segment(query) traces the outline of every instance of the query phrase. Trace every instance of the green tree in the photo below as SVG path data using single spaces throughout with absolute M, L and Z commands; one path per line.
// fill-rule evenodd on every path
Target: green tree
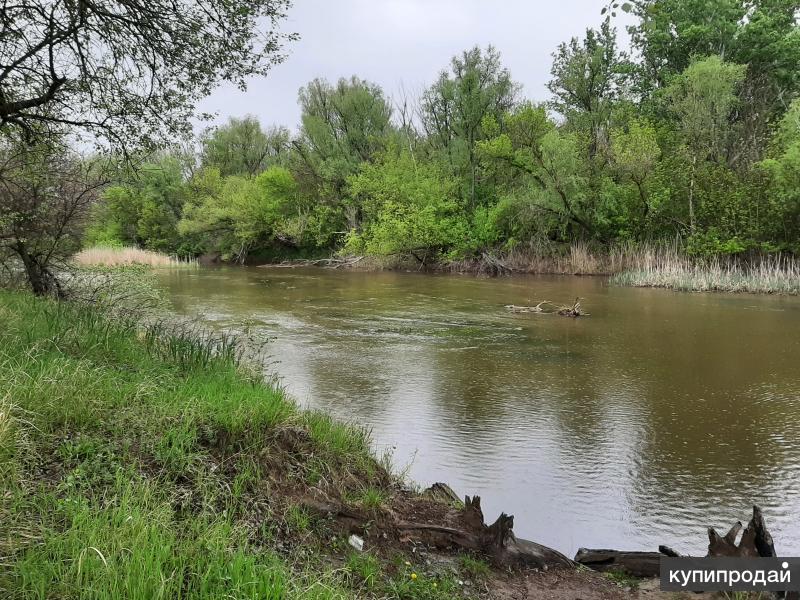
M 641 205 L 642 217 L 647 219 L 650 209 L 650 204 L 648 198 L 648 183 L 655 171 L 661 155 L 661 149 L 658 144 L 656 130 L 647 120 L 631 120 L 626 129 L 619 129 L 612 132 L 611 144 L 613 165 L 618 175 L 625 181 L 630 181 L 635 185 Z
M 738 102 L 737 90 L 745 76 L 746 66 L 723 62 L 718 56 L 712 56 L 694 62 L 679 76 L 674 79 L 666 91 L 669 109 L 677 118 L 677 126 L 683 137 L 691 166 L 687 201 L 690 232 L 695 232 L 695 192 L 696 178 L 699 166 L 707 160 L 720 164 L 726 160 L 727 142 L 732 132 L 730 125 L 731 115 Z
M 418 164 L 407 150 L 392 148 L 381 155 L 374 163 L 363 163 L 357 174 L 350 177 L 348 182 L 351 195 L 362 205 L 365 219 L 362 231 L 352 230 L 345 247 L 350 251 L 384 256 L 388 255 L 413 256 L 423 264 L 433 261 L 439 257 L 465 248 L 469 234 L 468 223 L 458 199 L 456 182 L 440 170 L 434 163 Z
M 300 134 L 294 145 L 298 159 L 292 166 L 306 192 L 331 207 L 331 216 L 338 222 L 336 215 L 344 216 L 348 227 L 358 226 L 360 216 L 357 207 L 345 205 L 347 177 L 356 172 L 363 161 L 368 161 L 384 147 L 387 136 L 391 131 L 391 106 L 380 87 L 357 77 L 340 79 L 335 86 L 321 79 L 316 79 L 300 90 L 301 122 Z M 330 223 L 335 229 L 340 223 Z
M 800 91 L 800 75 L 796 67 L 800 60 L 800 32 L 797 26 L 797 0 L 636 0 L 631 3 L 639 22 L 629 28 L 633 46 L 643 56 L 637 88 L 646 97 L 668 86 L 674 77 L 681 73 L 700 57 L 714 55 L 725 61 L 748 66 L 738 93 L 742 102 L 735 118 L 737 133 L 729 159 L 731 163 L 745 168 L 762 157 L 769 135 L 770 124 L 779 120 L 789 103 Z
M 484 51 L 477 46 L 452 59 L 449 71 L 443 71 L 436 82 L 423 93 L 420 106 L 422 126 L 433 148 L 443 152 L 449 165 L 455 174 L 466 182 L 465 196 L 474 208 L 478 200 L 477 194 L 478 158 L 476 152 L 476 142 L 487 138 L 486 125 L 499 122 L 514 105 L 519 86 L 513 82 L 509 71 L 502 66 L 500 53 L 491 45 Z
M 766 193 L 768 218 L 766 224 L 765 239 L 773 241 L 796 252 L 800 251 L 800 100 L 795 100 L 786 113 L 777 128 L 772 156 L 759 163 L 759 170 L 764 176 L 762 183 Z
M 230 118 L 226 124 L 206 131 L 202 137 L 201 166 L 218 168 L 222 176 L 235 175 L 255 176 L 274 164 L 285 164 L 290 146 L 290 134 L 287 128 L 280 126 L 274 126 L 264 130 L 256 117 L 246 115 L 243 119 Z
M 526 214 L 540 214 L 545 236 L 594 235 L 598 233 L 592 222 L 587 183 L 589 172 L 586 149 L 579 135 L 573 132 L 560 131 L 548 117 L 544 107 L 525 103 L 512 113 L 506 116 L 507 132 L 478 144 L 479 157 L 492 168 L 506 171 L 506 197 L 515 197 L 517 188 L 525 191 Z
M 624 96 L 625 77 L 627 57 L 617 49 L 616 34 L 610 24 L 610 19 L 606 17 L 599 30 L 588 29 L 583 40 L 572 38 L 570 42 L 560 44 L 553 56 L 552 75 L 548 88 L 554 96 L 550 106 L 565 117 L 570 128 L 588 130 L 590 138 L 589 153 L 594 156 L 600 144 L 607 143 L 607 131 L 614 103 Z
M 143 165 L 129 177 L 127 182 L 108 187 L 103 194 L 103 202 L 95 208 L 95 218 L 93 226 L 87 231 L 87 241 L 94 244 L 118 242 L 140 246 L 156 251 L 173 253 L 179 252 L 181 241 L 177 229 L 187 195 L 181 164 L 175 157 L 165 156 L 161 160 Z
M 251 251 L 277 240 L 286 242 L 284 236 L 286 221 L 293 216 L 297 205 L 297 185 L 292 175 L 286 168 L 274 166 L 255 177 L 232 176 L 222 179 L 216 169 L 205 170 L 198 174 L 193 197 L 186 205 L 183 217 L 178 227 L 181 234 L 197 240 L 204 250 L 220 252 L 224 258 L 244 262 Z

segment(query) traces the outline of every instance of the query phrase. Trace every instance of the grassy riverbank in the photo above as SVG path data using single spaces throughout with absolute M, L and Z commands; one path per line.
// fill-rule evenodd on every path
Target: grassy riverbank
M 785 256 L 774 255 L 746 259 L 734 257 L 701 258 L 688 255 L 675 246 L 655 246 L 646 244 L 613 246 L 609 248 L 593 248 L 581 243 L 574 243 L 565 248 L 517 250 L 504 255 L 486 255 L 472 259 L 422 265 L 418 262 L 385 261 L 381 263 L 374 260 L 351 261 L 356 269 L 391 269 L 424 270 L 485 275 L 522 274 L 542 274 L 596 276 L 608 276 L 613 284 L 622 286 L 667 288 L 682 291 L 710 291 L 800 295 L 800 260 Z M 336 266 L 348 266 L 347 261 L 343 259 Z
M 112 322 L 90 308 L 35 299 L 26 294 L 2 292 L 0 296 L 0 390 L 0 473 L 5 491 L 1 499 L 0 582 L 3 598 L 306 598 L 349 597 L 346 578 L 315 556 L 323 531 L 312 533 L 314 520 L 293 502 L 293 489 L 324 479 L 338 493 L 356 494 L 389 485 L 385 470 L 370 456 L 367 435 L 317 414 L 299 412 L 281 391 L 245 375 L 236 365 L 233 345 L 220 345 L 214 357 L 208 345 L 151 328 L 143 332 L 117 320 Z M 301 439 L 307 453 L 301 461 L 290 456 Z M 303 552 L 294 552 L 294 539 L 310 535 Z
M 612 579 L 592 572 L 571 570 L 529 571 L 493 570 L 485 558 L 462 551 L 439 549 L 405 538 L 389 525 L 398 520 L 453 527 L 460 510 L 451 503 L 405 489 L 371 453 L 368 435 L 363 430 L 334 422 L 325 415 L 301 411 L 283 392 L 238 365 L 236 344 L 226 338 L 198 340 L 197 334 L 111 318 L 87 305 L 37 299 L 26 293 L 0 291 L 0 444 L 0 596 L 11 600 L 55 598 L 104 600 L 199 599 L 351 599 L 448 600 L 454 598 L 629 598 L 634 594 Z M 349 523 L 366 518 L 363 552 L 348 545 Z M 319 506 L 345 507 L 335 514 Z

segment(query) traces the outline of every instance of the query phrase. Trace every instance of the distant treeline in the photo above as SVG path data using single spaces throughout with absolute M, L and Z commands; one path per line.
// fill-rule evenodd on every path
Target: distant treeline
M 88 244 L 130 244 L 185 256 L 214 252 L 232 261 L 254 256 L 312 256 L 340 250 L 348 253 L 416 258 L 424 262 L 475 257 L 483 254 L 554 248 L 577 241 L 596 245 L 680 239 L 689 254 L 706 255 L 800 251 L 800 36 L 797 0 L 639 0 L 610 7 L 599 27 L 560 45 L 553 54 L 551 98 L 542 104 L 525 99 L 495 48 L 473 48 L 455 57 L 434 83 L 416 97 L 389 98 L 379 86 L 356 77 L 332 83 L 316 78 L 300 90 L 301 123 L 295 136 L 284 126 L 264 126 L 249 116 L 206 131 L 196 145 L 154 157 L 137 175 L 107 189 L 95 210 L 87 236 Z M 612 10 L 634 14 L 631 55 L 619 49 Z

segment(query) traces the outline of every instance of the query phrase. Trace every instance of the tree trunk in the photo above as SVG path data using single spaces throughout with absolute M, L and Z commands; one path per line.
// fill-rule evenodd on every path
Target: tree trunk
M 47 265 L 42 263 L 39 258 L 29 253 L 24 243 L 20 242 L 14 247 L 24 266 L 26 277 L 34 294 L 38 296 L 48 296 L 52 295 L 58 298 L 64 298 L 64 293 L 57 279 L 49 269 Z
M 709 542 L 708 551 L 708 557 L 776 557 L 773 540 L 766 526 L 762 511 L 758 506 L 753 506 L 753 516 L 742 534 L 740 541 L 736 542 L 737 537 L 742 528 L 742 522 L 735 523 L 725 536 L 720 536 L 713 527 L 708 529 Z

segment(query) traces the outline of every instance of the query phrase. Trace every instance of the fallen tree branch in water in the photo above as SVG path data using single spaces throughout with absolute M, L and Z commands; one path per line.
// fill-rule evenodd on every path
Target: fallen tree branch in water
M 507 305 L 504 307 L 514 313 L 556 314 L 562 316 L 574 317 L 589 316 L 589 313 L 584 313 L 580 303 L 580 298 L 576 298 L 575 302 L 571 305 L 560 305 L 547 300 L 544 300 L 535 305 L 529 306 Z
M 336 269 L 340 268 L 353 266 L 363 260 L 365 256 L 355 256 L 357 257 L 339 258 L 305 259 L 295 259 L 283 261 L 277 264 L 268 264 L 262 266 L 273 268 L 289 268 L 306 267 L 310 266 L 332 268 Z

